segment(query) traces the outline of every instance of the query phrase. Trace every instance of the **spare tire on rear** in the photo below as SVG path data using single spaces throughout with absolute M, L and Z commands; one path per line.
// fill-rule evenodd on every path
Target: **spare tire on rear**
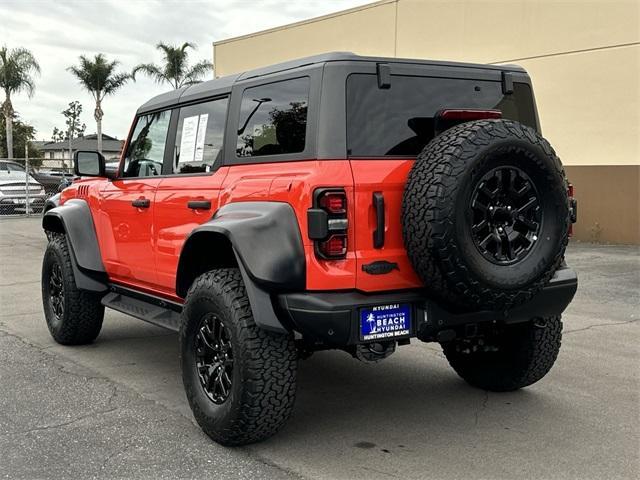
M 500 120 L 479 120 L 458 125 L 446 131 L 431 141 L 416 159 L 405 188 L 402 209 L 403 238 L 410 260 L 430 296 L 457 310 L 479 309 L 504 310 L 527 301 L 542 289 L 562 263 L 567 242 L 570 222 L 566 179 L 562 165 L 550 144 L 534 130 L 514 121 Z

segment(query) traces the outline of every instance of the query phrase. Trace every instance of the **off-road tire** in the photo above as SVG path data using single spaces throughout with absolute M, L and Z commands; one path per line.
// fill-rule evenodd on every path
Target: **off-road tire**
M 446 131 L 431 141 L 417 158 L 408 178 L 403 197 L 402 214 L 403 236 L 408 255 L 416 272 L 424 283 L 428 295 L 455 310 L 484 309 L 503 310 L 527 301 L 543 288 L 561 264 L 567 243 L 570 221 L 566 179 L 562 165 L 550 144 L 534 130 L 514 121 L 498 120 L 481 120 L 461 124 Z M 539 192 L 540 214 L 544 216 L 540 224 L 540 236 L 524 258 L 513 265 L 499 265 L 482 256 L 471 235 L 470 203 L 473 192 L 485 174 L 493 170 L 513 166 L 526 172 Z
M 258 327 L 255 323 L 239 269 L 229 268 L 209 271 L 196 279 L 187 294 L 180 333 L 182 377 L 187 397 L 196 420 L 206 434 L 218 443 L 229 446 L 245 445 L 265 439 L 276 433 L 284 424 L 291 414 L 294 403 L 296 387 L 297 359 L 296 348 L 292 336 L 266 331 Z M 219 317 L 229 332 L 234 364 L 230 392 L 224 403 L 216 404 L 207 395 L 200 381 L 196 367 L 196 336 L 204 316 L 212 313 Z
M 512 391 L 528 386 L 542 379 L 550 370 L 556 361 L 561 344 L 562 321 L 559 315 L 543 319 L 537 319 L 530 322 L 507 326 L 495 338 L 486 340 L 485 346 L 497 347 L 497 351 L 486 351 L 480 348 L 473 352 L 465 342 L 455 341 L 442 344 L 443 351 L 452 368 L 469 384 L 481 389 L 497 392 Z
M 95 293 L 78 289 L 76 285 L 66 236 L 62 234 L 53 234 L 46 249 L 43 261 L 41 287 L 44 312 L 48 328 L 55 341 L 64 345 L 78 345 L 92 343 L 99 334 L 102 326 L 104 315 L 104 307 L 101 303 L 101 296 Z M 51 300 L 51 286 L 50 281 L 55 264 L 59 267 L 62 281 L 64 301 L 62 315 L 57 316 L 54 312 Z

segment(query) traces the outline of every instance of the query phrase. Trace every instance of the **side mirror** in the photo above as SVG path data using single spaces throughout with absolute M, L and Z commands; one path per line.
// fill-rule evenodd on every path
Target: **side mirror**
M 96 151 L 76 151 L 74 154 L 74 168 L 76 176 L 95 177 L 105 177 L 105 159 L 102 154 Z

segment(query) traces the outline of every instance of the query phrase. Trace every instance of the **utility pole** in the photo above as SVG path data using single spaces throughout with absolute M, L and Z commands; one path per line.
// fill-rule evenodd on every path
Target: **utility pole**
M 68 132 L 68 138 L 69 158 L 69 163 L 71 166 L 72 158 L 72 129 L 70 125 Z
M 28 143 L 28 139 L 25 143 L 25 176 L 26 176 L 25 180 L 26 184 L 25 189 L 25 212 L 28 217 L 30 214 L 30 200 L 29 196 L 30 192 L 29 169 Z

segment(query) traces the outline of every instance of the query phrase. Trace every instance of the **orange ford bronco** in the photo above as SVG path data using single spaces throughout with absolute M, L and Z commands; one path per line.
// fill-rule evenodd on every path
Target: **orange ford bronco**
M 578 278 L 565 264 L 564 255 L 576 209 L 561 162 L 541 133 L 530 78 L 520 67 L 363 57 L 345 53 L 330 53 L 208 81 L 157 96 L 138 108 L 118 169 L 108 168 L 99 152 L 75 152 L 77 179 L 46 207 L 42 225 L 50 239 L 45 255 L 42 274 L 43 303 L 48 328 L 57 343 L 86 344 L 99 336 L 105 306 L 179 332 L 184 386 L 196 420 L 213 440 L 229 446 L 255 442 L 273 435 L 290 416 L 295 398 L 297 361 L 320 349 L 342 349 L 364 362 L 379 362 L 413 339 L 440 343 L 453 369 L 471 385 L 493 391 L 515 390 L 540 380 L 551 369 L 560 348 L 562 313 L 574 296 Z

